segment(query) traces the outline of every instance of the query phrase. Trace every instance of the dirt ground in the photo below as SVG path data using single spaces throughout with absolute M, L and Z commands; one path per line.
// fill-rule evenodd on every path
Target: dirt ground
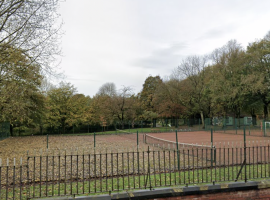
M 33 155 L 37 156 L 47 154 L 53 154 L 57 155 L 66 153 L 69 154 L 73 152 L 86 153 L 95 152 L 116 152 L 131 151 L 135 148 L 137 148 L 137 138 L 136 134 L 128 134 L 126 135 L 96 135 L 95 142 L 96 146 L 94 149 L 94 136 L 70 136 L 66 135 L 58 136 L 48 136 L 48 150 L 47 147 L 47 136 L 39 136 L 17 137 L 11 137 L 4 140 L 0 141 L 0 158 L 3 164 L 7 163 L 6 162 L 7 158 L 13 163 L 13 159 L 16 158 L 17 163 L 22 156 L 24 162 L 28 155 Z M 148 147 L 142 143 L 142 134 L 139 138 L 139 143 L 140 149 L 142 148 L 146 149 Z

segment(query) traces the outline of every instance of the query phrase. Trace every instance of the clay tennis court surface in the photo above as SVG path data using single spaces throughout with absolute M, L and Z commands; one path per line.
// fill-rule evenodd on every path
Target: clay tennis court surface
M 178 132 L 178 142 L 180 143 L 199 144 L 210 145 L 211 143 L 211 132 L 209 131 L 197 131 L 195 132 Z M 214 132 L 213 135 L 213 140 L 214 146 L 224 145 L 225 143 L 225 146 L 232 146 L 239 145 L 243 144 L 244 140 L 244 136 L 241 132 L 241 134 L 234 134 L 222 133 Z M 270 137 L 254 136 L 252 136 L 246 135 L 246 141 L 248 146 L 260 145 L 269 144 Z M 176 133 L 174 132 L 170 132 L 168 133 L 151 133 L 147 134 L 149 135 L 166 140 L 172 141 L 176 141 Z

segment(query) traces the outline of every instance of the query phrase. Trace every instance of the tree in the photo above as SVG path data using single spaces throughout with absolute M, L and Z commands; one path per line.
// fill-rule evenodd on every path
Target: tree
M 143 108 L 148 111 L 153 111 L 154 113 L 154 108 L 153 101 L 154 95 L 159 86 L 160 83 L 162 83 L 162 78 L 161 80 L 160 76 L 156 76 L 154 77 L 150 75 L 145 81 L 143 85 L 143 88 L 140 94 L 140 98 L 142 105 Z
M 130 98 L 132 95 L 132 88 L 130 87 L 123 86 L 119 91 L 116 97 L 114 98 L 113 99 L 112 105 L 113 107 L 113 111 L 115 114 L 115 115 L 122 126 L 122 129 L 124 129 L 125 120 L 127 119 L 127 115 L 126 115 L 129 109 L 130 110 L 132 107 L 132 102 Z
M 180 97 L 182 90 L 180 81 L 173 79 L 169 80 L 166 80 L 162 82 L 156 90 L 153 102 L 156 111 L 159 117 L 166 118 L 168 117 L 177 118 L 184 115 L 185 110 L 183 105 L 182 105 Z
M 255 95 L 260 98 L 261 102 L 263 103 L 263 107 L 264 119 L 268 119 L 269 111 L 268 112 L 268 107 L 270 103 L 270 94 L 269 96 L 270 88 L 270 47 L 269 32 L 265 39 L 264 39 L 251 43 L 247 48 L 248 73 L 249 74 L 247 79 L 246 82 L 249 87 L 248 87 L 253 96 L 254 95 Z
M 44 97 L 39 89 L 43 77 L 42 76 L 40 70 L 40 66 L 33 63 L 25 56 L 22 50 L 15 48 L 11 46 L 7 46 L 0 54 L 0 114 L 0 121 L 11 121 L 11 135 L 13 130 L 12 128 L 16 126 L 20 126 L 23 124 L 30 125 L 36 119 L 40 116 L 44 102 Z M 10 50 L 14 53 L 9 54 Z M 1 58 L 5 57 L 3 60 Z
M 179 65 L 172 76 L 175 80 L 181 81 L 185 86 L 186 87 L 182 87 L 181 99 L 181 103 L 193 114 L 200 113 L 201 118 L 203 127 L 204 127 L 204 109 L 205 97 L 204 93 L 207 88 L 205 70 L 207 62 L 207 58 L 205 57 L 194 56 L 190 56 L 183 60 L 182 61 L 180 65 Z M 187 88 L 187 90 L 184 89 Z
M 74 99 L 77 99 L 81 95 L 75 96 L 77 91 L 75 87 L 69 83 L 60 82 L 59 87 L 57 87 L 52 89 L 48 92 L 47 97 L 47 108 L 48 110 L 46 124 L 47 122 L 47 126 L 56 128 L 61 127 L 61 131 L 63 134 L 66 132 L 66 128 L 73 125 L 74 121 L 74 117 L 76 118 L 77 111 L 76 110 L 78 106 L 74 109 Z
M 55 55 L 60 54 L 58 40 L 60 35 L 61 21 L 59 24 L 59 15 L 57 12 L 59 1 L 57 0 L 6 0 L 0 2 L 0 55 L 8 49 L 11 50 L 7 53 L 10 55 L 14 53 L 16 54 L 16 49 L 21 49 L 22 53 L 33 63 L 43 67 L 43 73 L 51 72 L 52 69 L 49 64 L 55 60 Z M 1 60 L 5 60 L 6 56 L 1 56 Z M 12 46 L 14 51 L 8 47 Z
M 106 95 L 112 97 L 116 95 L 117 91 L 116 92 L 116 87 L 114 83 L 106 83 L 104 84 L 100 87 L 98 92 L 97 95 L 104 95 L 102 96 Z
M 214 50 L 211 56 L 213 63 L 212 69 L 213 73 L 213 78 L 210 85 L 213 100 L 215 104 L 220 105 L 221 110 L 219 112 L 226 116 L 229 111 L 233 111 L 236 117 L 240 117 L 241 109 L 243 109 L 245 102 L 245 96 L 247 93 L 246 86 L 242 80 L 244 80 L 246 76 L 246 56 L 245 52 L 240 44 L 238 44 L 236 40 L 232 40 L 222 47 L 218 49 Z

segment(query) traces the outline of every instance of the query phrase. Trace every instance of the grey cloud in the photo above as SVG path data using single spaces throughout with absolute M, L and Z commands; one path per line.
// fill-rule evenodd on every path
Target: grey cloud
M 152 52 L 152 54 L 143 58 L 139 59 L 132 63 L 133 66 L 144 68 L 154 69 L 167 68 L 167 67 L 172 68 L 177 67 L 180 61 L 184 56 L 183 50 L 187 48 L 187 45 L 184 43 L 174 43 L 165 48 L 158 49 Z
M 227 24 L 229 25 L 225 25 L 221 27 L 217 27 L 215 28 L 209 29 L 201 35 L 196 39 L 197 41 L 204 40 L 219 38 L 228 34 L 231 34 L 237 30 L 237 28 L 236 24 Z M 233 39 L 232 37 L 231 39 Z

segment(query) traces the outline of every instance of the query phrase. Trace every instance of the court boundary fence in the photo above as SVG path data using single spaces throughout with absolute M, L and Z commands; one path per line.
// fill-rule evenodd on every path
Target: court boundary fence
M 147 150 L 142 150 L 138 147 L 132 151 L 118 152 L 100 152 L 88 153 L 80 152 L 66 153 L 62 154 L 58 152 L 49 153 L 47 152 L 36 155 L 28 154 L 26 160 L 0 160 L 0 199 L 29 199 L 45 197 L 73 196 L 87 194 L 107 193 L 130 190 L 145 189 L 150 189 L 168 186 L 201 184 L 234 181 L 245 181 L 270 177 L 270 149 L 269 144 L 260 146 L 219 147 L 215 147 L 217 158 L 215 162 L 209 162 L 209 148 L 202 147 L 200 148 L 196 147 L 185 149 L 162 149 L 158 147 L 148 146 Z

